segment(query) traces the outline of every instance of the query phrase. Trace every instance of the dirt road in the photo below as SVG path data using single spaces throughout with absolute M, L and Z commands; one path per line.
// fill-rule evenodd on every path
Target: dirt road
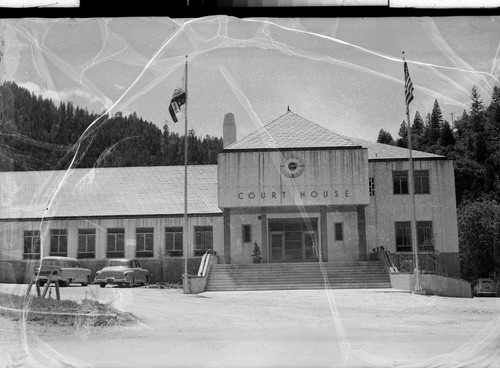
M 93 297 L 136 315 L 141 322 L 133 326 L 105 328 L 89 328 L 84 325 L 73 329 L 52 328 L 48 326 L 38 327 L 1 319 L 0 349 L 0 362 L 11 359 L 24 366 L 125 367 L 403 367 L 452 367 L 456 366 L 495 367 L 500 363 L 500 298 L 484 298 L 464 299 L 414 295 L 410 293 L 388 289 L 366 290 L 334 290 L 255 292 L 224 292 L 184 295 L 180 290 L 99 288 L 91 286 L 62 288 L 62 298 L 77 299 Z M 0 285 L 0 291 L 22 292 L 21 286 Z

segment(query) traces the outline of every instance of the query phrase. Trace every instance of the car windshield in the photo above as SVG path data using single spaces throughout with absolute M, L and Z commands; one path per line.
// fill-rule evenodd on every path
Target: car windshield
M 107 262 L 106 267 L 115 267 L 120 266 L 127 267 L 129 266 L 129 262 L 124 260 L 112 260 Z
M 49 259 L 46 259 L 42 260 L 42 266 L 58 266 L 60 265 L 60 261 L 59 260 Z

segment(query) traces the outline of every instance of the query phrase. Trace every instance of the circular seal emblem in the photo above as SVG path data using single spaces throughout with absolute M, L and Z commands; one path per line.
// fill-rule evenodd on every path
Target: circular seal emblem
M 281 170 L 284 175 L 288 177 L 293 178 L 300 176 L 303 172 L 305 167 L 304 162 L 298 157 L 292 154 L 290 155 L 284 156 L 281 166 Z

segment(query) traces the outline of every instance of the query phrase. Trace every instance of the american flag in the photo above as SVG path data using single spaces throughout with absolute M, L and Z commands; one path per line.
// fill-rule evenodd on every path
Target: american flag
M 407 112 L 408 112 L 410 103 L 413 99 L 413 93 L 414 87 L 413 87 L 409 73 L 408 67 L 406 62 L 404 62 L 404 66 L 405 86 L 405 97 Z

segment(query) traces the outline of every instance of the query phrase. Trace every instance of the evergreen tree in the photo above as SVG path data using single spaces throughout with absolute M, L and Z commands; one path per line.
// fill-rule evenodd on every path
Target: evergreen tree
M 391 134 L 383 129 L 382 128 L 379 132 L 378 138 L 377 141 L 378 143 L 389 144 L 394 144 L 394 140 Z
M 484 112 L 485 114 L 484 104 L 478 91 L 477 90 L 476 86 L 473 86 L 471 94 L 470 120 L 471 127 L 474 132 L 482 132 L 484 129 Z
M 421 150 L 422 148 L 422 143 L 424 131 L 424 122 L 419 112 L 420 111 L 416 111 L 415 115 L 411 129 L 412 139 L 412 148 L 413 148 L 417 150 Z
M 397 141 L 397 146 L 405 148 L 407 148 L 408 136 L 408 132 L 407 123 L 403 120 L 399 129 L 398 134 L 400 137 Z
M 443 147 L 453 146 L 455 143 L 455 138 L 449 122 L 445 120 L 442 125 L 440 135 L 439 144 Z
M 441 110 L 438 103 L 437 98 L 434 103 L 433 109 L 431 113 L 429 118 L 428 123 L 425 127 L 424 134 L 427 147 L 433 146 L 438 144 L 440 136 L 441 130 L 442 121 L 443 121 Z

